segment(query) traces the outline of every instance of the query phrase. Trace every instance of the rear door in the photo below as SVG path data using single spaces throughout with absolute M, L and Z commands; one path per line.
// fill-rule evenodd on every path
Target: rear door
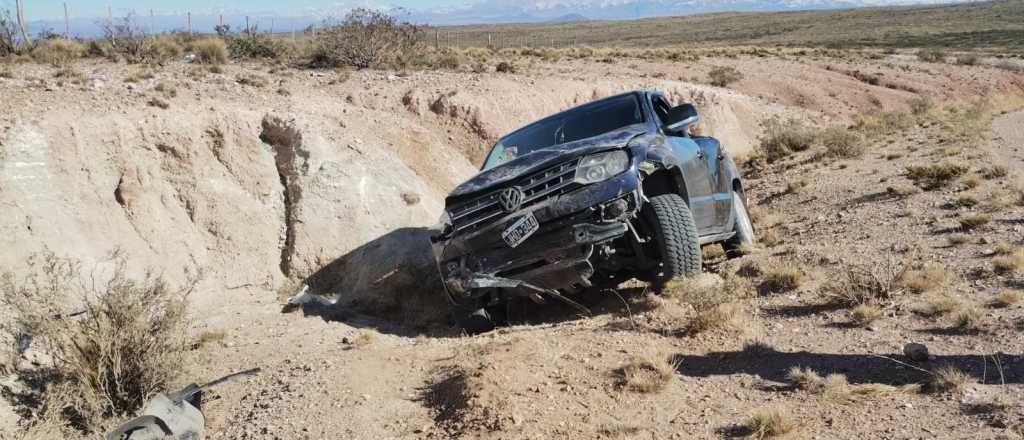
M 732 202 L 732 193 L 731 182 L 722 174 L 724 157 L 719 141 L 711 137 L 701 136 L 694 136 L 693 140 L 699 145 L 703 152 L 709 176 L 714 208 L 714 230 L 724 231 L 731 216 Z

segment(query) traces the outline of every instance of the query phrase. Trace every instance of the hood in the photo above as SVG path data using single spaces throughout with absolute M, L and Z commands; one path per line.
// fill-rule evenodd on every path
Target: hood
M 633 138 L 646 132 L 644 124 L 633 124 L 598 136 L 544 148 L 516 158 L 510 161 L 490 169 L 480 172 L 454 189 L 449 195 L 447 200 L 449 204 L 454 199 L 489 189 L 520 178 L 547 167 L 575 157 L 591 153 L 625 146 Z

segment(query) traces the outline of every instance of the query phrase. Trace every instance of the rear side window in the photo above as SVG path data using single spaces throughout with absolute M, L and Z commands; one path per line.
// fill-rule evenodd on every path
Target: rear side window
M 527 126 L 501 139 L 494 147 L 485 162 L 483 169 L 487 169 L 537 150 L 596 136 L 631 125 L 643 122 L 643 113 L 635 95 L 631 94 L 625 96 L 585 105 L 547 118 Z

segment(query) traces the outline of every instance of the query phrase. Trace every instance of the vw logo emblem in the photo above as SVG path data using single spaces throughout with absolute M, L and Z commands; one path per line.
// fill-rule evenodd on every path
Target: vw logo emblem
M 499 202 L 502 208 L 506 212 L 514 212 L 520 208 L 524 198 L 524 195 L 522 191 L 519 187 L 510 187 L 510 188 L 503 189 L 499 195 Z

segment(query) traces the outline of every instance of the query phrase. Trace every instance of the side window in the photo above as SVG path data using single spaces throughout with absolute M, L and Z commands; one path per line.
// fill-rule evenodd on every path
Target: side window
M 652 99 L 652 105 L 661 125 L 663 125 L 667 122 L 668 114 L 669 109 L 671 108 L 665 100 L 660 96 L 654 96 Z

